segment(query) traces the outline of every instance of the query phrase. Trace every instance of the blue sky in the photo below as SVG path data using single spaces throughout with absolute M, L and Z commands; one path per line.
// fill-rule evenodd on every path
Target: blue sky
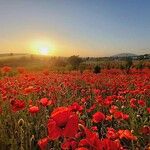
M 15 52 L 31 52 L 39 46 L 33 46 L 36 40 L 45 43 L 49 43 L 55 47 L 53 51 L 53 55 L 67 56 L 71 55 L 76 54 L 83 56 L 108 56 L 119 53 L 129 52 L 139 54 L 150 53 L 150 0 L 0 0 L 0 52 L 8 51 Z

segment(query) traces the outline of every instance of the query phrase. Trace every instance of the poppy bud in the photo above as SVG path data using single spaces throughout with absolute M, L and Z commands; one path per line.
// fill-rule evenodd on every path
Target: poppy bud
M 24 124 L 24 121 L 21 117 L 21 119 L 19 119 L 18 124 L 21 128 Z

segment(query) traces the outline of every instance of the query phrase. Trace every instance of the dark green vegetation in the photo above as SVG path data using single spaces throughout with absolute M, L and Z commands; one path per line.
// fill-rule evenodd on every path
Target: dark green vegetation
M 87 69 L 92 71 L 96 65 L 100 67 L 100 69 L 111 69 L 115 68 L 124 70 L 127 73 L 129 73 L 131 68 L 135 68 L 141 70 L 144 68 L 150 68 L 150 62 L 149 55 L 145 55 L 130 57 L 96 57 L 86 57 L 82 58 L 78 56 L 62 57 L 43 56 L 39 55 L 19 54 L 14 54 L 10 53 L 12 54 L 1 54 L 0 57 L 0 67 L 7 66 L 9 66 L 14 68 L 21 67 L 19 66 L 24 67 L 30 70 L 39 70 L 48 69 L 54 71 L 63 71 L 78 70 L 82 73 Z

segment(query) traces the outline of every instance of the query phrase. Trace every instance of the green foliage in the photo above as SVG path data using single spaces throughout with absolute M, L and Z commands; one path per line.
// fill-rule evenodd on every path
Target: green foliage
M 94 68 L 93 73 L 97 74 L 101 72 L 101 67 L 98 65 L 97 64 Z
M 81 73 L 85 72 L 83 71 L 86 70 L 87 65 L 85 63 L 81 63 L 79 66 L 80 73 Z
M 122 63 L 120 66 L 121 71 L 122 70 L 126 69 L 125 68 L 125 67 Z
M 133 62 L 131 57 L 127 57 L 126 61 L 125 70 L 126 68 L 126 73 L 129 74 L 130 72 L 130 70 L 133 64 Z
M 141 61 L 137 64 L 136 69 L 140 70 L 144 69 L 144 65 L 142 61 Z
M 72 66 L 73 71 L 74 70 L 78 69 L 80 64 L 82 61 L 82 59 L 78 56 L 72 55 L 74 56 L 70 56 L 68 59 L 68 63 Z

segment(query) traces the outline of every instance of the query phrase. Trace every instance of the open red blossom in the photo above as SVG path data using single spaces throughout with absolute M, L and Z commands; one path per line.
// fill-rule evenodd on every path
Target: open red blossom
M 89 149 L 92 149 L 99 148 L 99 144 L 100 142 L 99 138 L 97 134 L 90 131 L 88 128 L 84 127 L 84 131 L 86 136 L 84 139 L 80 140 L 79 145 L 79 147 L 85 147 Z
M 101 112 L 96 112 L 93 116 L 93 122 L 98 123 L 103 121 L 104 119 L 105 121 L 105 115 Z
M 28 86 L 30 87 L 25 88 L 23 92 L 26 96 L 27 95 L 34 92 L 35 90 L 33 86 Z
M 106 138 L 102 140 L 101 141 L 99 145 L 99 148 L 95 149 L 98 150 L 123 150 L 122 146 L 121 145 L 118 141 L 113 141 L 109 139 Z
M 38 146 L 39 146 L 41 150 L 46 150 L 47 145 L 48 141 L 48 138 L 46 137 L 44 138 L 39 140 L 38 142 Z
M 48 100 L 47 98 L 42 98 L 40 101 L 40 102 L 43 106 L 47 106 L 49 101 Z
M 122 119 L 122 117 L 123 113 L 120 111 L 116 111 L 114 114 L 114 118 L 117 119 Z
M 82 139 L 79 143 L 79 147 L 83 148 L 84 147 L 88 149 L 89 150 L 121 150 L 122 147 L 120 143 L 119 144 L 117 140 L 117 142 L 106 138 L 107 139 L 100 140 L 97 134 L 90 131 L 89 129 L 85 128 L 84 128 L 86 135 L 85 139 Z
M 147 111 L 150 115 L 150 106 L 148 109 L 147 107 Z
M 118 107 L 114 105 L 112 105 L 109 111 L 111 114 L 116 113 L 114 112 L 118 111 Z
M 83 109 L 82 105 L 81 107 L 77 102 L 74 102 L 70 107 L 71 110 L 77 112 L 77 111 L 81 112 Z
M 15 111 L 23 110 L 25 107 L 25 102 L 21 100 L 13 100 L 11 101 L 12 111 L 17 112 Z
M 124 120 L 128 120 L 129 119 L 129 115 L 127 114 L 122 114 L 122 119 Z
M 129 140 L 136 140 L 138 138 L 132 134 L 131 131 L 127 130 L 120 130 L 118 131 L 119 137 L 120 139 L 125 138 Z
M 67 137 L 74 137 L 76 135 L 78 128 L 78 117 L 77 115 L 72 113 L 67 107 L 60 107 L 56 109 L 52 112 L 51 117 L 48 122 L 48 133 L 49 139 L 54 140 L 62 136 Z
M 120 111 L 117 111 L 113 114 L 115 119 L 121 119 L 128 120 L 129 119 L 129 115 L 128 114 L 124 114 L 124 113 Z
M 1 70 L 3 73 L 7 73 L 11 71 L 12 69 L 12 68 L 8 66 L 4 66 Z
M 73 140 L 68 140 L 64 141 L 61 145 L 61 149 L 64 150 L 71 150 L 69 149 L 74 150 L 77 148 L 77 142 Z
M 111 128 L 107 128 L 107 135 L 106 135 L 108 139 L 112 139 L 113 140 L 118 138 L 118 134 L 117 134 L 115 129 Z
M 108 96 L 104 101 L 104 105 L 108 106 L 112 104 L 113 102 L 113 100 L 111 96 Z
M 89 150 L 89 149 L 82 147 L 78 148 L 75 150 Z
M 32 106 L 29 108 L 29 112 L 33 114 L 39 112 L 39 107 L 37 106 Z
M 140 132 L 143 134 L 150 135 L 150 126 L 145 126 L 141 128 Z
M 146 105 L 145 101 L 143 100 L 138 100 L 138 104 L 143 107 Z
M 130 101 L 130 107 L 133 108 L 137 108 L 136 103 L 137 102 L 136 99 L 132 98 Z

